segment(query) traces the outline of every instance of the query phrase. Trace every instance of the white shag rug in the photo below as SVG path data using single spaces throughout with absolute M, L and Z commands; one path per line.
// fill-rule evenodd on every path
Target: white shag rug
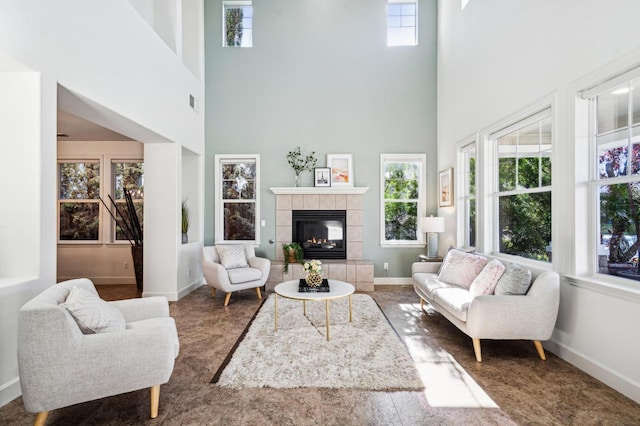
M 274 331 L 274 295 L 270 295 L 262 306 L 217 382 L 219 386 L 238 389 L 247 387 L 292 388 L 310 387 L 325 388 L 347 388 L 390 391 L 399 390 L 423 390 L 424 386 L 407 350 L 374 300 L 368 295 L 354 294 L 352 298 L 353 322 L 349 322 L 347 298 L 330 300 L 330 341 L 326 340 L 325 302 L 307 302 L 307 316 L 303 315 L 303 302 L 278 297 L 278 332 Z

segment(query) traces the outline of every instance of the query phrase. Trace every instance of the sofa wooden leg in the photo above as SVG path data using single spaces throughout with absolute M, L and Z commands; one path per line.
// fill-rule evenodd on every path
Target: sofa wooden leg
M 422 311 L 424 308 L 424 299 L 422 298 L 420 298 L 420 307 Z
M 542 344 L 539 340 L 534 340 L 533 342 L 535 346 L 539 356 L 542 360 L 546 360 L 546 356 Z
M 160 385 L 155 385 L 150 388 L 151 396 L 151 418 L 156 418 L 158 414 L 159 406 Z
M 229 293 L 226 293 L 224 304 L 225 308 L 228 304 L 232 293 L 231 292 L 227 292 Z
M 216 292 L 216 288 L 212 288 L 212 297 L 215 297 Z
M 49 413 L 49 411 L 45 411 L 37 414 L 34 424 L 34 426 L 44 426 L 46 423 Z
M 261 292 L 259 287 L 256 287 L 256 291 L 258 299 L 260 300 L 262 299 Z
M 474 338 L 472 339 L 473 343 L 474 351 L 477 362 L 482 362 L 481 350 L 481 346 L 480 339 Z

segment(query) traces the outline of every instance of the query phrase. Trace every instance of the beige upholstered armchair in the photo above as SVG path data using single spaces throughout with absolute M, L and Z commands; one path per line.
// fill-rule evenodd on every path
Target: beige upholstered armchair
M 151 418 L 157 417 L 160 385 L 169 381 L 180 348 L 174 319 L 169 316 L 168 302 L 163 296 L 107 302 L 100 299 L 92 282 L 87 279 L 76 279 L 53 285 L 25 304 L 19 311 L 18 355 L 19 373 L 23 401 L 28 412 L 38 413 L 35 425 L 45 424 L 49 411 L 79 403 L 146 388 L 151 388 Z
M 216 289 L 226 292 L 224 306 L 228 305 L 232 292 L 256 287 L 257 299 L 261 299 L 260 287 L 266 284 L 270 270 L 270 261 L 265 258 L 256 257 L 253 245 L 247 244 L 225 245 L 207 246 L 203 248 L 202 269 L 207 285 L 213 287 L 212 294 L 215 298 Z

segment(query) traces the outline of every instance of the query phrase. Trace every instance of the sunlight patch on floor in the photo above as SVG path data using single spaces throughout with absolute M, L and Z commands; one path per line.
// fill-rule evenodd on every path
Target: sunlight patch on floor
M 498 408 L 497 404 L 491 399 L 455 359 L 452 355 L 441 348 L 434 348 L 425 343 L 423 336 L 403 335 L 403 337 L 426 389 L 424 392 L 430 407 Z M 416 307 L 411 305 L 415 313 Z M 403 307 L 402 310 L 409 311 Z

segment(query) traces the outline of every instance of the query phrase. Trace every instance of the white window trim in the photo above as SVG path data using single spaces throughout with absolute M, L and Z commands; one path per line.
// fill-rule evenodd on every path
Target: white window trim
M 498 197 L 497 160 L 497 148 L 493 142 L 495 138 L 500 136 L 504 132 L 509 133 L 510 129 L 520 128 L 520 123 L 526 122 L 531 118 L 544 111 L 550 109 L 551 115 L 552 139 L 551 138 L 552 160 L 557 139 L 556 130 L 557 114 L 556 110 L 557 100 L 557 95 L 555 94 L 539 100 L 482 131 L 477 139 L 478 143 L 476 151 L 477 158 L 476 193 L 476 214 L 478 218 L 476 232 L 476 249 L 481 252 L 488 253 L 496 257 L 502 257 L 543 269 L 552 269 L 551 263 L 511 255 L 499 252 Z M 556 180 L 552 179 L 551 191 L 552 195 L 552 217 L 557 217 L 556 206 L 557 193 L 554 189 L 557 184 Z M 552 235 L 558 235 L 557 220 L 553 220 L 552 225 Z M 558 165 L 552 161 L 552 175 Z
M 420 162 L 420 167 L 418 181 L 419 186 L 418 191 L 418 222 L 421 217 L 426 217 L 426 154 L 422 153 L 408 154 L 383 154 L 380 154 L 380 245 L 384 248 L 418 247 L 422 248 L 426 246 L 425 239 L 425 233 L 421 232 L 418 226 L 417 231 L 417 240 L 414 242 L 406 241 L 389 241 L 385 240 L 385 209 L 384 186 L 385 177 L 384 176 L 384 162 L 390 160 L 400 162 Z
M 222 35 L 222 47 L 241 48 L 249 48 L 253 47 L 253 41 L 250 46 L 231 46 L 227 45 L 226 40 L 226 9 L 229 5 L 230 7 L 247 6 L 251 6 L 253 9 L 253 2 L 250 0 L 231 0 L 227 1 L 222 1 L 222 30 L 221 28 Z M 253 14 L 252 17 L 252 32 L 253 34 Z
M 258 247 L 260 243 L 260 154 L 215 154 L 214 178 L 215 182 L 214 188 L 215 201 L 214 199 L 215 233 L 215 244 L 253 244 Z M 255 194 L 255 222 L 254 226 L 255 232 L 255 240 L 224 240 L 223 214 L 222 207 L 224 202 L 222 199 L 222 191 L 221 166 L 223 161 L 228 161 L 231 160 L 254 160 L 256 165 Z
M 458 203 L 459 207 L 457 217 L 457 232 L 456 239 L 458 247 L 475 248 L 467 244 L 468 240 L 469 230 L 467 219 L 467 214 L 466 201 L 472 199 L 468 193 L 468 185 L 466 171 L 468 157 L 466 153 L 469 146 L 474 145 L 476 153 L 475 173 L 476 183 L 476 190 L 473 198 L 476 203 L 476 244 L 478 240 L 478 193 L 479 177 L 478 168 L 479 134 L 475 134 L 463 139 L 456 144 L 457 160 L 457 175 L 454 181 L 456 194 L 458 194 Z

